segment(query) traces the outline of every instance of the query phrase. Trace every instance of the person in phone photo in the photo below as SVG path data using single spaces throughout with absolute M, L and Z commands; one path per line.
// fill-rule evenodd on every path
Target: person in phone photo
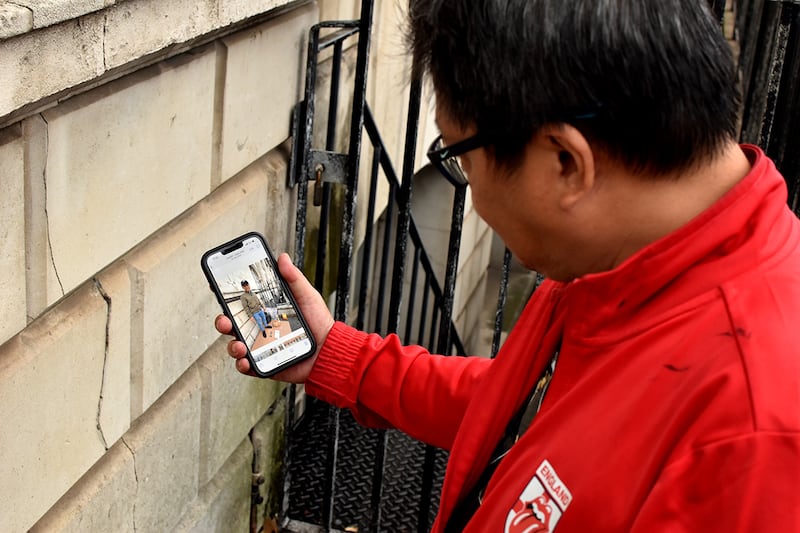
M 250 320 L 255 322 L 262 336 L 267 338 L 266 329 L 273 328 L 267 315 L 267 311 L 258 296 L 253 293 L 247 280 L 241 280 L 241 286 L 244 292 L 240 295 L 240 301 Z
M 568 532 L 757 531 L 800 532 L 800 253 L 800 222 L 788 206 L 786 181 L 760 147 L 737 143 L 741 97 L 731 49 L 704 0 L 409 0 L 408 35 L 414 79 L 426 76 L 435 95 L 435 118 L 440 132 L 426 153 L 431 164 L 456 187 L 470 187 L 473 209 L 491 226 L 523 266 L 547 278 L 532 294 L 496 357 L 431 354 L 421 346 L 404 346 L 397 336 L 365 333 L 334 319 L 322 297 L 285 253 L 277 264 L 318 344 L 315 355 L 277 373 L 274 379 L 305 384 L 306 393 L 352 413 L 364 426 L 396 429 L 450 453 L 433 533 L 544 531 Z M 226 348 L 239 372 L 252 375 L 245 344 L 233 339 Z M 221 314 L 214 322 L 219 333 L 231 334 L 231 321 Z

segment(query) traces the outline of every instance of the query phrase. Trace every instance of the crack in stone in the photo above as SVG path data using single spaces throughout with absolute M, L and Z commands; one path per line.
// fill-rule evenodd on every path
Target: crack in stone
M 104 72 L 108 70 L 107 52 L 106 43 L 107 45 L 108 22 L 108 15 L 104 13 L 103 22 L 102 49 L 103 61 L 103 68 Z
M 109 447 L 103 431 L 100 417 L 101 417 L 102 406 L 104 397 L 104 392 L 106 369 L 108 359 L 110 338 L 110 326 L 112 307 L 112 301 L 110 297 L 105 291 L 98 279 L 94 277 L 93 281 L 97 289 L 107 304 L 107 315 L 105 329 L 105 340 L 104 355 L 100 386 L 100 390 L 97 408 L 96 419 L 96 427 L 106 452 Z
M 133 462 L 134 475 L 136 484 L 136 497 L 134 497 L 132 519 L 133 524 L 132 524 L 134 533 L 137 529 L 136 524 L 136 505 L 138 496 L 139 486 L 139 480 L 137 471 L 136 466 L 136 457 L 134 452 L 127 442 L 126 442 L 124 437 L 121 437 L 120 440 L 123 444 L 129 451 L 131 454 Z
M 54 271 L 57 280 L 61 290 L 62 296 L 65 295 L 64 287 L 59 274 L 54 256 L 52 243 L 50 233 L 50 229 L 49 216 L 47 206 L 47 173 L 46 166 L 42 176 L 44 188 L 44 205 L 45 225 L 50 258 Z M 46 128 L 45 143 L 45 160 L 46 162 L 49 150 L 49 128 Z M 40 116 L 47 126 L 47 121 L 43 115 Z

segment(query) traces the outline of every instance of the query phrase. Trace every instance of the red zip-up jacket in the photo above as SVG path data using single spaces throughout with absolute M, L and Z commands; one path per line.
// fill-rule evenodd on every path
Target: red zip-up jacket
M 402 347 L 395 336 L 366 335 L 338 322 L 328 337 L 307 383 L 308 393 L 351 411 L 365 425 L 397 428 L 423 441 L 451 451 L 434 532 L 441 532 L 456 503 L 477 480 L 504 431 L 561 341 L 558 363 L 544 401 L 531 426 L 500 463 L 488 485 L 481 505 L 466 528 L 467 532 L 745 531 L 800 532 L 800 223 L 786 206 L 786 185 L 772 163 L 757 147 L 743 146 L 753 165 L 750 174 L 714 205 L 685 226 L 639 251 L 612 271 L 587 276 L 568 283 L 545 282 L 532 297 L 496 359 L 434 356 L 419 347 Z

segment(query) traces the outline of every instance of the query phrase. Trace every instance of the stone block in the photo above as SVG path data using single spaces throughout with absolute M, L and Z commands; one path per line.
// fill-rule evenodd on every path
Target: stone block
M 253 28 L 224 39 L 228 51 L 225 82 L 221 142 L 221 177 L 223 181 L 232 176 L 289 137 L 291 112 L 296 103 L 302 98 L 304 69 L 306 61 L 305 50 L 309 28 L 318 21 L 316 5 L 312 4 L 289 12 L 284 15 Z
M 440 134 L 439 129 L 435 122 L 435 98 L 431 84 L 427 84 L 423 89 L 421 100 L 420 119 L 418 133 L 417 151 L 415 161 L 415 172 L 420 172 L 424 166 L 431 166 L 427 156 L 427 151 L 430 145 L 436 137 Z
M 47 154 L 46 186 L 48 225 L 53 258 L 63 290 L 67 292 L 87 279 L 206 195 L 210 186 L 215 53 L 207 52 L 197 56 L 185 55 L 152 67 L 73 99 L 43 114 L 48 124 L 49 147 Z M 61 294 L 48 294 L 49 304 Z
M 104 11 L 106 18 L 105 58 L 107 68 L 114 68 L 177 43 L 182 43 L 209 32 L 219 26 L 217 0 L 200 0 L 192 2 L 185 2 L 181 0 L 163 0 L 156 2 L 149 0 L 128 0 L 117 4 Z
M 127 531 L 135 531 L 134 511 L 137 483 L 133 457 L 130 451 L 122 442 L 117 442 L 43 517 L 31 528 L 30 533 L 45 533 L 60 532 L 65 533 Z
M 492 255 L 494 248 L 495 233 L 487 224 L 484 232 L 483 232 L 480 240 L 476 246 L 480 252 L 480 256 L 478 263 L 482 270 L 488 270 L 492 262 Z
M 488 274 L 485 271 L 476 285 L 470 298 L 469 304 L 465 306 L 456 323 L 458 330 L 462 335 L 462 341 L 468 354 L 486 357 L 491 356 L 491 339 L 486 349 L 484 341 L 485 335 L 488 332 L 490 340 L 494 329 L 494 324 L 493 320 L 484 324 L 482 320 L 487 309 L 496 309 L 497 302 L 496 297 L 498 287 L 488 287 Z M 490 312 L 491 316 L 494 317 L 494 312 Z
M 219 0 L 220 24 L 225 26 L 271 10 L 285 5 L 290 3 L 292 0 Z
M 20 5 L 14 4 L 7 2 L 3 2 L 0 6 L 0 39 L 6 39 L 30 31 L 33 27 L 33 15 L 32 11 Z
M 25 233 L 24 186 L 24 144 L 20 126 L 13 126 L 0 131 L 0 189 L 3 193 L 0 197 L 0 270 L 3 274 L 0 278 L 0 292 L 3 296 L 0 300 L 0 345 L 26 326 L 26 308 Z
M 190 506 L 173 532 L 193 532 L 200 533 L 224 531 L 239 532 L 249 531 L 253 449 L 250 439 L 245 436 L 214 478 L 201 491 L 200 495 Z
M 0 462 L 0 499 L 5 509 L 14 509 L 12 513 L 0 513 L 0 531 L 19 531 L 29 529 L 106 451 L 102 434 L 98 429 L 98 415 L 105 360 L 105 337 L 107 305 L 92 283 L 82 287 L 38 320 L 0 347 L 0 417 L 7 431 L 0 432 L 0 448 L 3 458 Z
M 360 2 L 353 0 L 319 0 L 321 13 L 320 20 L 339 20 L 358 19 L 360 15 Z
M 215 476 L 222 465 L 263 415 L 269 406 L 273 404 L 283 387 L 279 382 L 245 377 L 235 370 L 232 360 L 226 353 L 227 338 L 220 338 L 197 363 L 203 385 L 203 420 L 208 425 L 202 436 L 203 444 L 201 449 L 200 482 L 205 483 Z
M 143 411 L 219 337 L 212 325 L 213 317 L 221 312 L 200 269 L 199 259 L 206 250 L 249 231 L 260 231 L 269 237 L 277 251 L 287 242 L 293 223 L 291 193 L 285 189 L 285 160 L 269 156 L 252 165 L 238 177 L 222 185 L 208 198 L 125 257 L 125 262 L 130 266 L 134 289 L 131 331 L 132 336 L 131 413 L 134 418 Z
M 490 232 L 489 227 L 480 217 L 474 209 L 465 210 L 461 236 L 461 247 L 459 257 L 458 269 L 459 273 L 463 269 L 466 262 L 470 257 L 478 243 L 483 241 L 487 232 Z
M 25 105 L 97 77 L 104 72 L 103 43 L 104 26 L 102 17 L 97 14 L 22 35 L 2 42 L 3 52 L 0 57 L 0 118 Z
M 444 282 L 445 273 L 450 236 L 450 229 L 452 217 L 453 187 L 432 167 L 426 167 L 415 177 L 412 201 L 412 214 L 419 230 L 425 247 L 429 255 L 440 285 Z M 463 262 L 463 255 L 469 253 L 468 248 L 465 244 L 468 239 L 464 239 L 464 232 L 462 231 L 459 265 Z M 465 223 L 469 214 L 465 213 Z
M 483 293 L 474 293 L 476 287 L 488 269 L 489 263 L 489 255 L 491 248 L 491 232 L 484 231 L 481 238 L 477 242 L 473 241 L 469 247 L 462 244 L 460 259 L 461 268 L 458 274 L 453 306 L 454 316 L 458 317 L 463 311 L 465 306 L 471 305 L 473 298 L 477 298 L 482 306 Z
M 46 208 L 46 192 L 45 173 L 48 147 L 47 124 L 40 115 L 35 115 L 22 121 L 22 129 L 24 141 L 25 181 L 25 220 L 26 230 L 25 249 L 27 274 L 26 287 L 26 299 L 28 322 L 39 316 L 49 305 L 47 294 L 53 295 L 53 299 L 65 293 L 54 265 L 48 232 L 48 220 Z
M 333 149 L 344 153 L 349 149 L 350 135 L 350 116 L 352 112 L 356 65 L 357 59 L 357 41 L 348 40 L 344 48 L 340 65 L 340 77 L 338 101 L 336 113 L 338 119 L 334 133 L 335 139 Z M 315 123 L 312 142 L 314 147 L 325 147 L 327 140 L 327 124 L 330 105 L 330 96 L 333 70 L 332 53 L 332 48 L 328 48 L 320 52 L 317 74 L 315 101 Z M 366 154 L 362 152 L 362 170 L 360 174 L 360 180 L 368 179 L 369 172 L 364 170 L 370 168 L 364 160 Z M 365 143 L 368 142 L 365 134 Z M 326 30 L 323 35 L 330 31 Z
M 14 0 L 14 3 L 29 8 L 33 15 L 33 28 L 41 28 L 55 24 L 64 21 L 74 19 L 105 7 L 105 0 Z
M 116 263 L 98 275 L 95 279 L 96 286 L 108 305 L 108 320 L 106 336 L 107 353 L 102 396 L 100 403 L 99 424 L 108 446 L 115 442 L 129 429 L 131 406 L 130 398 L 131 386 L 130 374 L 131 366 L 131 335 L 130 331 L 132 302 L 130 277 L 127 267 L 121 263 Z
M 465 213 L 467 213 L 473 210 L 474 210 L 474 205 L 472 195 L 472 189 L 468 187 L 465 202 L 465 208 L 464 206 Z
M 264 173 L 266 182 L 265 199 L 266 217 L 264 233 L 273 252 L 277 255 L 282 252 L 293 254 L 294 250 L 296 201 L 296 189 L 287 189 L 286 184 L 288 169 L 289 148 L 287 143 L 282 145 L 256 164 L 249 172 Z
M 199 459 L 201 412 L 201 389 L 199 376 L 196 368 L 191 368 L 143 415 L 134 422 L 130 431 L 123 436 L 122 440 L 132 453 L 137 483 L 134 511 L 134 522 L 137 531 L 172 531 L 186 508 L 197 497 L 199 488 L 197 466 Z
M 252 430 L 251 437 L 253 445 L 255 462 L 259 472 L 263 475 L 265 481 L 260 490 L 263 500 L 258 506 L 257 516 L 263 521 L 271 519 L 280 513 L 282 504 L 283 488 L 283 478 L 281 470 L 283 463 L 285 428 L 286 402 L 283 396 L 278 398 L 268 411 Z M 305 397 L 304 392 L 301 391 L 298 397 Z
M 474 244 L 472 249 L 468 251 L 468 256 L 461 271 L 458 274 L 458 282 L 456 286 L 455 302 L 453 303 L 456 315 L 460 314 L 465 306 L 471 305 L 472 300 L 477 297 L 481 301 L 478 306 L 482 306 L 483 295 L 479 295 L 473 294 L 477 285 L 479 284 L 489 267 L 489 251 L 491 251 L 491 233 L 484 233 L 483 238 Z
M 403 29 L 406 22 L 405 10 L 402 2 L 376 2 L 374 15 L 375 26 L 379 31 L 374 32 L 372 50 L 370 57 L 370 70 L 368 74 L 368 102 L 376 106 L 373 110 L 384 142 L 398 172 L 402 171 L 406 130 L 407 125 L 411 63 L 411 58 L 407 51 L 402 35 Z M 361 15 L 356 12 L 356 19 Z

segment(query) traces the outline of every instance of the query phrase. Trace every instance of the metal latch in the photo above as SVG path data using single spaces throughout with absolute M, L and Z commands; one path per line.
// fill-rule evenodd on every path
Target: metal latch
M 318 163 L 315 168 L 315 176 L 316 174 L 315 182 L 313 200 L 313 206 L 321 206 L 323 199 L 323 190 L 324 186 L 322 182 L 322 175 L 325 169 L 324 165 Z

